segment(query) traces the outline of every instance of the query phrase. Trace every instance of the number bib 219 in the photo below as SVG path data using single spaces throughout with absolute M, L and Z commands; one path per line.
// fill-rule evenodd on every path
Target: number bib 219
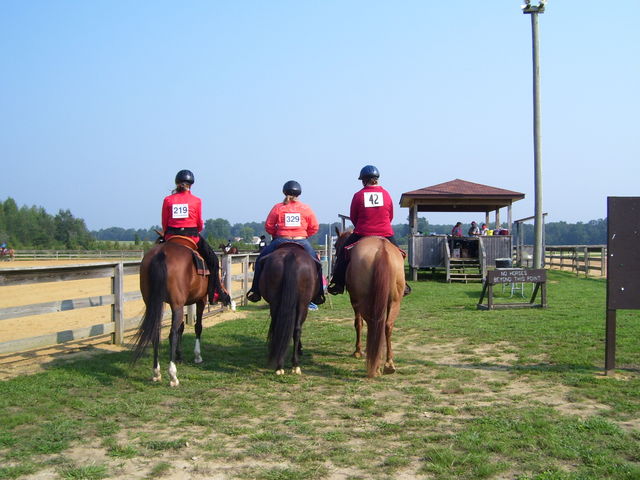
M 172 207 L 172 218 L 176 219 L 181 218 L 188 218 L 189 216 L 189 205 L 187 204 L 173 204 Z

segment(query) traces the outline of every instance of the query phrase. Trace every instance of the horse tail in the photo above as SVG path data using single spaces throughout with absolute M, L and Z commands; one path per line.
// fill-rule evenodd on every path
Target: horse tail
M 296 275 L 294 274 L 295 268 L 296 258 L 294 254 L 290 252 L 285 256 L 283 263 L 282 281 L 280 287 L 280 296 L 276 310 L 272 315 L 268 337 L 269 342 L 268 357 L 269 364 L 280 364 L 286 355 L 289 343 L 293 336 L 296 320 L 299 314 L 298 310 L 299 298 L 300 295 L 297 286 Z
M 148 270 L 149 294 L 148 301 L 139 329 L 134 338 L 135 346 L 133 362 L 135 363 L 142 355 L 147 345 L 155 339 L 159 337 L 161 326 L 164 300 L 166 294 L 167 271 L 165 251 L 161 251 L 152 258 L 148 266 Z
M 389 302 L 392 280 L 392 275 L 391 264 L 388 251 L 383 245 L 377 252 L 373 263 L 372 274 L 372 288 L 371 293 L 373 300 L 369 308 L 369 317 L 366 346 L 367 358 L 367 366 L 368 376 L 372 377 L 376 376 L 382 357 L 381 353 L 386 343 L 386 324 L 389 308 Z

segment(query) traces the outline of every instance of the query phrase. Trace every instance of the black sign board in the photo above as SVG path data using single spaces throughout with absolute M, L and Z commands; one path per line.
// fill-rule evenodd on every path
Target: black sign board
M 542 269 L 529 270 L 518 268 L 507 268 L 503 269 L 498 269 L 487 272 L 486 281 L 491 284 L 514 283 L 519 282 L 533 283 L 546 282 L 546 270 Z
M 608 259 L 607 305 L 607 309 L 640 309 L 640 197 L 608 197 L 608 234 L 607 253 Z
M 615 365 L 616 309 L 640 309 L 640 197 L 607 197 L 608 236 L 607 245 L 607 308 L 605 358 L 605 370 L 607 374 L 613 372 Z
M 505 268 L 488 271 L 485 279 L 483 288 L 480 299 L 477 304 L 477 308 L 486 310 L 512 308 L 547 308 L 546 289 L 546 270 L 540 269 Z M 512 283 L 534 283 L 535 285 L 530 301 L 527 303 L 504 303 L 498 304 L 494 302 L 493 289 L 494 285 L 501 284 L 510 284 Z M 541 293 L 541 303 L 534 303 L 539 290 Z M 486 294 L 487 300 L 487 304 L 482 304 Z

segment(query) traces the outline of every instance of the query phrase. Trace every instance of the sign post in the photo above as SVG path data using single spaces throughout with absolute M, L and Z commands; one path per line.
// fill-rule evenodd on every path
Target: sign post
M 491 310 L 496 309 L 519 308 L 547 308 L 546 287 L 546 270 L 539 269 L 505 268 L 488 271 L 480 298 L 477 305 L 477 309 Z M 514 283 L 534 283 L 535 285 L 530 301 L 527 303 L 504 303 L 498 304 L 494 302 L 493 295 L 493 287 L 496 285 L 512 284 Z M 541 292 L 541 303 L 535 303 L 536 297 L 539 291 Z M 487 304 L 483 304 L 485 294 L 487 297 Z

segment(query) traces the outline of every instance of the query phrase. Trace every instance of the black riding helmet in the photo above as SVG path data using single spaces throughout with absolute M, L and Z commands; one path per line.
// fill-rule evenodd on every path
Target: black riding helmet
M 376 178 L 376 179 L 380 177 L 380 174 L 378 170 L 375 166 L 371 165 L 365 165 L 361 170 L 358 179 L 361 180 L 369 178 Z
M 282 190 L 285 195 L 289 195 L 294 196 L 296 197 L 300 195 L 302 191 L 300 185 L 297 181 L 291 180 L 285 183 Z
M 191 185 L 195 182 L 194 175 L 190 170 L 180 170 L 176 175 L 175 179 L 175 183 L 176 185 L 184 183 Z

